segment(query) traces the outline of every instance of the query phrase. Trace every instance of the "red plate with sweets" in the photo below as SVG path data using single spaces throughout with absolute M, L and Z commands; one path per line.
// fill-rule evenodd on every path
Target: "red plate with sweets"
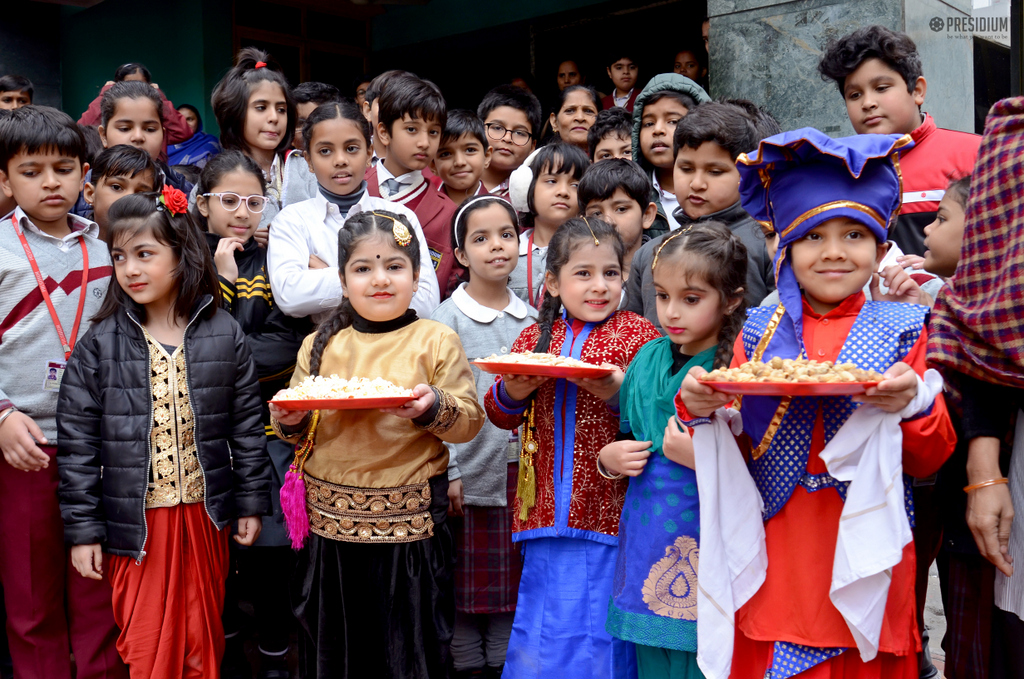
M 851 363 L 818 362 L 806 359 L 785 359 L 774 357 L 767 362 L 751 361 L 729 369 L 717 369 L 700 377 L 700 382 L 722 393 L 741 395 L 800 396 L 837 396 L 862 394 L 883 380 L 883 376 L 875 371 L 862 369 Z
M 384 408 L 393 408 L 402 406 L 414 398 L 409 396 L 402 396 L 398 397 L 357 398 L 274 400 L 269 402 L 285 410 L 370 410 Z
M 602 378 L 611 374 L 614 369 L 597 366 L 572 358 L 543 353 L 524 352 L 502 355 L 496 355 L 476 360 L 471 362 L 483 371 L 491 374 L 537 376 L 557 378 Z
M 701 380 L 701 383 L 723 393 L 739 395 L 786 396 L 836 396 L 864 394 L 869 387 L 877 386 L 880 382 L 836 382 L 820 383 L 798 382 L 735 382 L 707 381 Z

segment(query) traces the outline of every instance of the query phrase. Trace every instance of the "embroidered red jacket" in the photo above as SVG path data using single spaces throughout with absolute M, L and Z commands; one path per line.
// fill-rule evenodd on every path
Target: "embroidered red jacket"
M 615 545 L 627 486 L 627 480 L 608 480 L 598 474 L 596 463 L 601 447 L 615 440 L 619 427 L 619 416 L 604 401 L 564 379 L 550 379 L 535 392 L 535 436 L 540 448 L 534 459 L 537 483 L 536 502 L 525 521 L 519 519 L 519 499 L 515 504 L 513 542 L 542 537 L 575 537 Z M 549 353 L 569 356 L 595 364 L 609 363 L 625 370 L 642 345 L 661 336 L 654 326 L 643 317 L 628 311 L 619 311 L 601 323 L 569 322 L 562 318 L 554 323 Z M 501 382 L 500 376 L 485 397 L 485 408 L 492 423 L 503 429 L 515 429 L 523 424 L 526 404 L 510 408 L 496 396 Z M 525 329 L 512 346 L 512 352 L 534 350 L 539 334 L 539 326 L 535 324 Z

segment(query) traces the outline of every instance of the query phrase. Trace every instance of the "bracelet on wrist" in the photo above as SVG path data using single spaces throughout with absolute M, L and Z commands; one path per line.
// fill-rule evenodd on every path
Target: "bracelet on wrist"
M 597 470 L 600 476 L 606 479 L 611 480 L 618 480 L 626 477 L 624 474 L 620 474 L 614 475 L 609 472 L 602 464 L 599 457 L 597 460 Z
M 11 415 L 18 410 L 16 407 L 12 406 L 0 413 L 0 425 Z
M 1004 477 L 1005 478 L 1000 478 L 992 479 L 969 485 L 964 487 L 963 490 L 966 494 L 981 488 L 997 485 L 1008 484 L 1009 479 Z

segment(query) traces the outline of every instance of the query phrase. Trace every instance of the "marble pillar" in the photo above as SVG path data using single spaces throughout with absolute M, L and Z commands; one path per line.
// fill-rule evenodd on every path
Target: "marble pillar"
M 835 137 L 854 134 L 842 98 L 833 82 L 822 80 L 816 66 L 827 42 L 864 26 L 879 24 L 908 33 L 918 46 L 928 87 L 924 110 L 932 115 L 940 127 L 973 132 L 973 44 L 971 34 L 945 29 L 947 17 L 970 17 L 972 0 L 707 0 L 710 22 L 710 84 L 712 97 L 747 98 L 764 107 L 776 117 L 784 129 L 813 126 Z

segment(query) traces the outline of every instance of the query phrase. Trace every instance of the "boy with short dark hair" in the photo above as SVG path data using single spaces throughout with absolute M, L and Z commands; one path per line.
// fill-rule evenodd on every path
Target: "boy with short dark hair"
M 394 69 L 385 72 L 373 78 L 366 90 L 364 99 L 361 105 L 363 114 L 369 123 L 372 137 L 372 151 L 371 164 L 375 166 L 384 153 L 384 146 L 381 142 L 376 132 L 378 120 L 379 104 L 378 99 L 388 84 L 393 78 L 401 76 L 415 76 L 407 71 Z
M 114 622 L 109 579 L 90 580 L 68 573 L 69 561 L 58 500 L 56 407 L 60 380 L 48 380 L 51 367 L 60 375 L 77 338 L 83 336 L 103 300 L 113 270 L 106 246 L 97 239 L 97 224 L 69 213 L 82 187 L 85 140 L 73 119 L 56 109 L 29 105 L 0 118 L 0 189 L 19 205 L 0 225 L 0 317 L 7 319 L 0 329 L 0 472 L 0 572 L 8 613 L 7 631 L 16 675 L 26 679 L 72 677 L 70 656 L 73 649 L 79 676 L 129 677 L 116 651 L 118 631 Z
M 358 106 L 362 107 L 366 99 L 366 95 L 373 78 L 367 74 L 363 74 L 353 81 L 354 100 Z
M 698 55 L 696 50 L 689 48 L 685 48 L 677 52 L 674 59 L 673 68 L 673 72 L 688 78 L 697 82 L 701 81 L 706 72 Z
M 938 128 L 930 115 L 922 112 L 926 89 L 920 57 L 915 44 L 907 34 L 876 25 L 860 29 L 828 44 L 817 66 L 823 79 L 835 82 L 845 102 L 850 122 L 858 134 L 910 134 L 916 145 L 900 158 L 903 181 L 903 202 L 900 215 L 890 236 L 905 254 L 924 255 L 924 227 L 933 221 L 949 177 L 969 174 L 973 169 L 981 137 L 975 134 Z
M 613 87 L 613 92 L 602 99 L 602 109 L 606 110 L 615 107 L 620 107 L 631 113 L 634 111 L 634 105 L 639 92 L 635 87 L 638 80 L 638 67 L 632 53 L 620 50 L 611 53 L 606 70 Z
M 589 154 L 593 162 L 615 158 L 632 160 L 632 142 L 631 138 L 632 122 L 632 115 L 622 108 L 615 107 L 599 112 L 587 135 Z
M 459 270 L 451 243 L 451 222 L 457 208 L 449 198 L 431 187 L 423 172 L 435 158 L 447 117 L 446 102 L 435 84 L 411 75 L 400 75 L 391 79 L 379 97 L 378 121 L 375 134 L 383 146 L 385 155 L 365 176 L 369 195 L 383 198 L 406 206 L 415 213 L 421 224 L 430 252 L 443 301 L 457 283 L 455 277 Z
M 484 188 L 490 193 L 508 199 L 508 183 L 511 173 L 520 166 L 535 148 L 542 121 L 542 107 L 537 97 L 525 89 L 511 85 L 499 85 L 487 93 L 477 108 L 477 114 L 484 124 L 492 155 L 483 177 Z
M 740 201 L 739 173 L 735 162 L 741 154 L 754 150 L 762 138 L 757 125 L 744 107 L 733 103 L 711 102 L 699 106 L 679 122 L 674 131 L 675 169 L 675 187 L 679 204 L 675 217 L 682 227 L 712 221 L 725 224 L 747 247 L 748 264 L 746 298 L 750 305 L 755 306 L 775 287 L 773 267 L 760 226 L 744 210 Z M 651 263 L 659 246 L 669 234 L 650 241 L 635 255 L 627 287 L 626 309 L 642 314 L 657 325 L 657 311 Z
M 649 238 L 648 231 L 654 222 L 658 208 L 650 199 L 652 187 L 650 181 L 639 167 L 630 160 L 613 158 L 601 163 L 592 165 L 585 170 L 578 185 L 577 196 L 581 214 L 588 218 L 597 217 L 615 227 L 623 241 L 626 250 L 622 266 L 623 275 L 628 280 L 634 255 Z
M 22 76 L 14 75 L 6 75 L 0 78 L 0 109 L 13 110 L 33 103 L 34 87 L 30 80 Z
M 459 205 L 472 196 L 486 194 L 481 177 L 489 162 L 492 152 L 489 146 L 484 125 L 475 113 L 466 109 L 457 109 L 448 112 L 447 120 L 432 167 L 436 176 L 435 185 L 438 191 L 451 198 L 455 204 Z
M 117 199 L 136 193 L 159 191 L 162 187 L 162 176 L 148 152 L 140 148 L 127 145 L 116 145 L 100 153 L 92 170 L 90 181 L 86 182 L 82 194 L 83 198 L 92 208 L 91 219 L 99 226 L 99 240 L 105 240 L 107 227 L 107 215 L 110 207 Z
M 302 134 L 302 130 L 306 119 L 318 106 L 341 98 L 340 90 L 336 86 L 325 83 L 312 81 L 302 83 L 292 89 L 292 95 L 296 103 L 297 117 L 295 130 L 292 144 L 295 149 L 304 150 L 304 140 Z

